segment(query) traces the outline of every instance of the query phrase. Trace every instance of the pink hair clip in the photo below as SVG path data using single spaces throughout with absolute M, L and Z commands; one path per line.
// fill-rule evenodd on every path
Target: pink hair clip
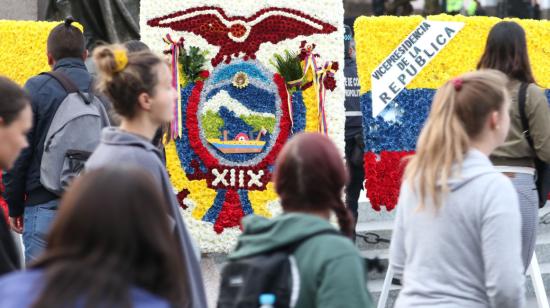
M 463 79 L 460 78 L 456 78 L 452 80 L 453 85 L 456 91 L 460 91 L 462 88 L 463 83 Z

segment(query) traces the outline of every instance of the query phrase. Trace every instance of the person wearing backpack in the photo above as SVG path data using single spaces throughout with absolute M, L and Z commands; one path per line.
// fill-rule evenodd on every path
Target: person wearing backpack
M 505 142 L 491 154 L 491 160 L 498 170 L 510 178 L 518 193 L 522 223 L 522 258 L 527 271 L 535 249 L 539 206 L 545 206 L 548 192 L 548 178 L 545 171 L 545 163 L 550 163 L 550 110 L 544 91 L 536 85 L 532 72 L 529 59 L 525 32 L 520 25 L 514 22 L 505 21 L 497 24 L 492 28 L 488 36 L 485 50 L 478 64 L 478 69 L 496 69 L 507 75 L 508 79 L 506 86 L 512 101 L 510 108 L 511 127 Z
M 374 307 L 366 285 L 366 273 L 365 264 L 351 238 L 353 234 L 353 217 L 343 202 L 342 193 L 349 176 L 341 155 L 331 140 L 321 134 L 303 133 L 293 137 L 284 147 L 277 160 L 274 175 L 275 188 L 279 196 L 284 213 L 272 219 L 251 215 L 242 219 L 243 233 L 239 238 L 236 249 L 230 255 L 222 273 L 222 280 L 218 308 L 260 307 L 259 299 L 270 295 L 272 307 L 329 308 L 365 308 Z M 331 214 L 335 214 L 341 231 L 337 231 L 330 221 Z
M 67 120 L 74 114 L 68 113 L 60 114 L 59 110 L 67 110 L 61 107 L 63 103 L 71 94 L 61 82 L 54 75 L 59 76 L 72 85 L 75 91 L 81 93 L 90 93 L 91 78 L 83 62 L 88 55 L 81 30 L 74 26 L 72 18 L 67 18 L 64 22 L 53 28 L 49 34 L 47 41 L 47 56 L 52 72 L 48 74 L 41 74 L 31 78 L 26 82 L 25 87 L 31 97 L 31 103 L 33 114 L 33 127 L 28 134 L 29 147 L 24 150 L 11 169 L 7 171 L 4 178 L 5 188 L 5 198 L 8 203 L 11 227 L 16 232 L 23 234 L 23 241 L 25 248 L 25 262 L 30 263 L 42 252 L 46 245 L 45 239 L 50 225 L 56 214 L 62 189 L 61 185 L 62 161 L 67 153 L 62 153 L 58 146 L 63 146 L 64 141 L 72 143 L 77 140 L 54 138 L 50 129 L 54 122 L 60 125 L 62 118 Z M 47 151 L 50 161 L 56 161 L 56 165 L 44 164 L 43 160 L 47 142 L 53 142 L 53 151 Z M 99 135 L 101 127 L 90 127 L 84 136 L 89 136 L 93 133 Z M 46 175 L 51 183 L 56 181 L 57 190 L 45 186 L 43 182 Z M 43 173 L 43 167 L 58 168 L 57 170 L 49 170 L 47 175 Z M 65 180 L 72 178 L 73 174 L 64 173 Z M 78 108 L 85 103 L 80 102 L 73 107 Z M 89 140 L 82 137 L 81 141 L 89 143 Z M 88 144 L 92 148 L 97 144 Z M 53 178 L 52 174 L 56 174 L 58 178 Z M 96 104 L 91 102 L 89 106 Z M 60 117 L 55 120 L 56 115 Z
M 85 170 L 90 171 L 122 165 L 137 167 L 146 171 L 154 177 L 156 183 L 166 199 L 166 212 L 169 218 L 171 230 L 176 234 L 179 245 L 179 251 L 185 265 L 186 281 L 190 282 L 184 291 L 189 297 L 189 308 L 203 308 L 207 306 L 201 271 L 196 248 L 183 220 L 173 187 L 161 159 L 161 151 L 151 142 L 159 127 L 164 123 L 170 122 L 173 117 L 173 107 L 178 95 L 172 84 L 172 77 L 169 67 L 161 58 L 149 51 L 130 53 L 121 44 L 96 47 L 93 56 L 98 72 L 97 88 L 112 101 L 114 109 L 120 118 L 120 126 L 107 128 L 103 131 L 100 144 L 86 163 Z M 121 217 L 121 219 L 131 219 L 131 217 Z
M 518 197 L 510 180 L 492 165 L 489 156 L 494 149 L 504 143 L 510 124 L 508 112 L 510 101 L 505 85 L 506 77 L 496 70 L 484 70 L 463 75 L 447 82 L 436 92 L 430 112 L 418 139 L 416 151 L 407 164 L 399 198 L 390 247 L 390 265 L 397 277 L 402 277 L 402 286 L 395 308 L 419 307 L 472 308 L 523 308 L 525 301 L 525 290 L 520 235 L 521 220 L 519 214 Z

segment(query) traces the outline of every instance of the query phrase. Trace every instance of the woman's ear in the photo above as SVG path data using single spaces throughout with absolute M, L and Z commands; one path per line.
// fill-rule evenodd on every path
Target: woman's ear
M 138 96 L 138 103 L 141 109 L 148 111 L 151 110 L 151 106 L 152 102 L 151 98 L 148 93 L 144 92 Z
M 491 112 L 488 118 L 489 126 L 490 129 L 493 130 L 499 129 L 500 123 L 500 119 L 501 115 L 498 111 L 494 111 L 492 112 Z

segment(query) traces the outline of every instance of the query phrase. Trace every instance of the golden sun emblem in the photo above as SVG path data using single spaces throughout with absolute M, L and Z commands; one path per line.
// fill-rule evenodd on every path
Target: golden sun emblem
M 249 79 L 247 74 L 243 72 L 237 72 L 234 76 L 232 82 L 233 86 L 234 86 L 239 89 L 242 89 L 248 86 L 249 84 Z

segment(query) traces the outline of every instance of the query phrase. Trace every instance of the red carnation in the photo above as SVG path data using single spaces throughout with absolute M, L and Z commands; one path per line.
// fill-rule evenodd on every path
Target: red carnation
M 200 78 L 205 79 L 209 78 L 210 74 L 207 70 L 204 70 L 200 72 L 199 75 Z
M 324 79 L 323 83 L 326 89 L 332 91 L 336 88 L 336 82 L 334 78 L 335 77 L 328 76 Z

